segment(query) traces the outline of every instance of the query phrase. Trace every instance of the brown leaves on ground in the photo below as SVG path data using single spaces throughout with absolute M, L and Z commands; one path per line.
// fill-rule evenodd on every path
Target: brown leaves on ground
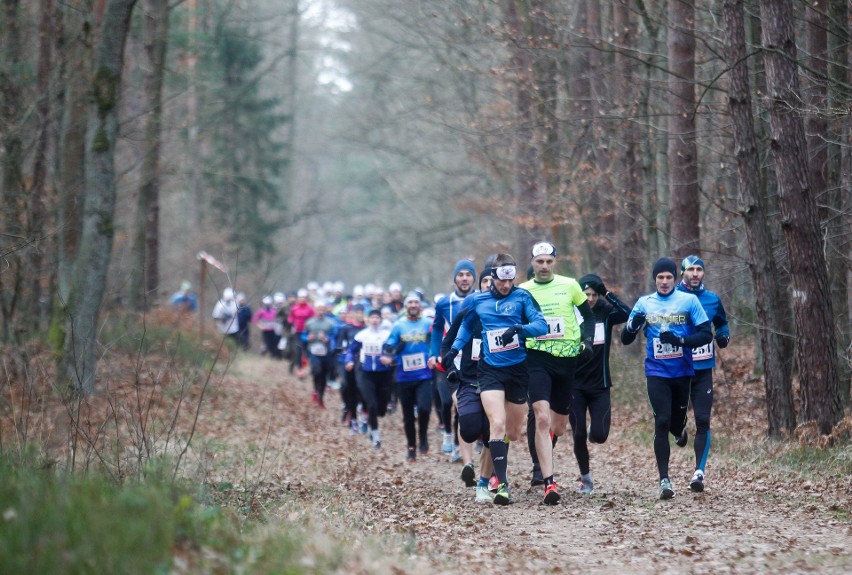
M 139 421 L 156 422 L 160 448 L 166 434 L 173 440 L 171 455 L 177 455 L 195 421 L 195 406 L 202 402 L 192 443 L 183 457 L 182 475 L 206 483 L 221 504 L 234 507 L 244 517 L 301 526 L 319 537 L 309 545 L 342 548 L 349 556 L 343 573 L 448 573 L 502 572 L 513 573 L 848 573 L 852 568 L 849 542 L 852 537 L 852 483 L 848 461 L 825 466 L 824 472 L 803 474 L 790 454 L 798 445 L 766 441 L 762 380 L 754 375 L 754 354 L 747 347 L 728 347 L 716 372 L 713 435 L 705 492 L 696 495 L 687 489 L 694 462 L 692 442 L 684 450 L 672 446 L 671 475 L 677 496 L 671 501 L 658 501 L 656 469 L 651 443 L 653 418 L 646 404 L 614 405 L 611 435 L 606 444 L 590 446 L 596 494 L 582 497 L 575 489 L 578 473 L 569 437 L 561 438 L 555 450 L 555 475 L 564 495 L 558 507 L 542 506 L 543 487 L 529 488 L 530 462 L 525 441 L 510 445 L 509 472 L 514 503 L 506 508 L 474 502 L 474 492 L 460 481 L 461 464 L 452 464 L 442 452 L 433 414 L 430 430 L 431 452 L 407 464 L 400 414 L 380 419 L 383 449 L 376 452 L 363 434 L 352 435 L 342 423 L 339 394 L 329 390 L 324 410 L 310 403 L 311 382 L 289 374 L 288 365 L 250 353 L 238 354 L 225 373 L 215 368 L 209 381 L 204 371 L 184 372 L 161 354 L 139 359 L 114 357 L 102 366 L 101 379 L 112 391 L 89 399 L 85 429 L 106 439 L 105 419 L 126 432 L 126 466 L 140 450 Z M 6 379 L 2 428 L 5 439 L 21 431 L 24 388 Z M 30 429 L 49 429 L 62 407 L 46 393 L 30 399 Z M 642 360 L 616 351 L 617 360 L 628 364 Z M 615 385 L 642 387 L 626 377 Z M 212 339 L 204 345 L 217 349 Z

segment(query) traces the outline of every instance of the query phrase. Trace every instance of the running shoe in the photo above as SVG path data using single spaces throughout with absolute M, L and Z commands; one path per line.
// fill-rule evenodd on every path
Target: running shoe
M 311 398 L 311 402 L 315 404 L 318 403 L 319 399 L 317 393 L 315 392 L 313 392 Z
M 419 450 L 421 454 L 428 454 L 429 450 L 429 445 L 427 440 L 422 440 L 424 441 L 421 441 L 419 446 Z
M 381 441 L 374 441 L 373 444 L 373 448 L 376 450 L 380 450 L 382 446 Z
M 669 478 L 665 478 L 660 481 L 659 495 L 659 499 L 663 500 L 667 500 L 673 498 L 675 494 L 670 481 Z
M 689 485 L 690 490 L 696 493 L 703 492 L 704 488 L 704 474 L 702 470 L 696 470 L 693 475 Z
M 594 493 L 594 488 L 593 481 L 589 480 L 581 479 L 580 483 L 578 487 L 578 492 L 585 495 L 590 495 Z
M 552 483 L 546 487 L 543 502 L 546 505 L 555 505 L 559 503 L 560 497 L 558 487 L 556 483 Z
M 412 447 L 413 448 L 408 448 L 407 453 L 407 457 L 406 461 L 410 463 L 412 463 L 416 461 L 416 449 Z
M 454 447 L 449 459 L 450 462 L 453 463 L 460 461 L 462 457 L 459 447 L 455 446 Z
M 493 503 L 496 505 L 504 506 L 508 505 L 513 502 L 509 491 L 509 487 L 506 483 L 502 483 L 498 485 L 497 491 L 494 496 Z
M 492 495 L 496 493 L 499 485 L 499 481 L 496 475 L 492 474 L 489 479 L 488 488 Z
M 356 420 L 352 420 L 350 424 L 350 435 L 355 435 L 359 434 L 360 430 L 358 422 Z
M 332 380 L 328 382 L 328 385 L 331 389 L 336 391 L 341 389 L 341 383 L 337 380 Z
M 467 487 L 472 487 L 477 484 L 476 475 L 474 467 L 472 463 L 467 463 L 463 468 L 461 472 L 461 478 Z
M 453 442 L 453 434 L 444 434 L 442 446 L 442 452 L 449 454 L 452 453 L 454 445 Z
M 679 437 L 676 437 L 675 444 L 679 447 L 685 447 L 688 442 L 688 433 L 685 427 Z
M 537 466 L 533 468 L 532 474 L 532 478 L 530 484 L 531 486 L 535 486 L 544 485 L 544 479 L 540 468 Z
M 475 502 L 486 502 L 490 503 L 493 502 L 494 495 L 490 492 L 487 485 L 478 485 L 476 488 Z

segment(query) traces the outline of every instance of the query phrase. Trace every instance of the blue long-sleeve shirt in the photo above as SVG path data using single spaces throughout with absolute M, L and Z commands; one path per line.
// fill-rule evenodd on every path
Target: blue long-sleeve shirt
M 435 316 L 432 324 L 432 328 L 430 344 L 430 357 L 441 357 L 440 352 L 441 345 L 444 334 L 448 331 L 452 323 L 458 314 L 469 305 L 470 299 L 460 296 L 455 291 L 440 299 L 435 306 Z
M 466 315 L 452 345 L 452 349 L 461 350 L 474 335 L 471 328 L 477 317 L 482 325 L 482 360 L 493 367 L 504 367 L 518 364 L 524 361 L 526 357 L 525 339 L 540 336 L 548 332 L 548 325 L 536 301 L 527 290 L 515 286 L 507 296 L 500 298 L 495 297 L 491 291 L 478 293 L 472 296 L 471 309 Z M 523 326 L 520 334 L 516 335 L 508 342 L 502 341 L 501 335 L 507 328 L 519 324 Z
M 695 295 L 699 300 L 707 316 L 713 325 L 716 337 L 722 336 L 730 338 L 730 332 L 725 310 L 718 295 L 711 291 L 704 289 L 703 283 L 696 289 L 692 289 L 680 282 L 676 288 L 680 291 Z M 712 369 L 715 365 L 715 346 L 713 341 L 692 351 L 694 366 L 695 370 Z
M 400 342 L 404 344 L 395 357 L 397 365 L 397 382 L 403 382 L 417 381 L 432 378 L 432 371 L 427 364 L 429 353 L 431 320 L 421 317 L 416 320 L 411 320 L 407 316 L 398 320 L 394 325 L 386 342 L 386 348 L 396 348 Z

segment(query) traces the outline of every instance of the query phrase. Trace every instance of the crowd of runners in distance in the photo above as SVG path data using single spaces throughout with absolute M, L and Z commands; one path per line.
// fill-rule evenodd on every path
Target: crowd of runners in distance
M 243 296 L 226 287 L 212 314 L 223 334 L 233 338 L 237 346 L 248 351 L 252 328 L 261 331 L 263 355 L 289 362 L 289 373 L 313 378 L 312 403 L 324 410 L 327 389 L 339 390 L 343 405 L 341 419 L 352 435 L 364 434 L 376 450 L 383 449 L 379 419 L 398 410 L 402 415 L 406 443 L 405 460 L 410 463 L 430 451 L 429 424 L 435 410 L 441 449 L 452 463 L 461 463 L 461 481 L 474 491 L 474 501 L 506 506 L 512 501 L 507 474 L 509 447 L 525 435 L 532 465 L 531 486 L 541 486 L 543 504 L 559 504 L 561 488 L 554 480 L 553 450 L 558 440 L 570 430 L 579 476 L 577 491 L 588 496 L 595 492 L 588 445 L 607 441 L 611 420 L 609 359 L 614 326 L 622 324 L 620 343 L 630 345 L 642 331 L 646 340 L 644 362 L 648 396 L 654 418 L 654 452 L 659 474 L 657 497 L 668 500 L 676 494 L 669 474 L 670 434 L 681 448 L 688 444 L 686 425 L 690 403 L 695 421 L 695 470 L 687 485 L 692 493 L 702 493 L 711 438 L 712 375 L 717 349 L 727 347 L 731 335 L 720 297 L 704 288 L 704 260 L 690 255 L 678 265 L 670 258 L 660 258 L 650 271 L 656 290 L 639 298 L 632 307 L 606 288 L 603 279 L 592 272 L 576 279 L 555 273 L 556 245 L 542 240 L 531 247 L 528 260 L 518 264 L 510 254 L 493 254 L 478 271 L 470 259 L 458 260 L 452 271 L 452 290 L 428 300 L 419 288 L 405 293 L 396 281 L 386 291 L 375 285 L 355 286 L 348 295 L 342 282 L 312 283 L 290 294 L 277 293 L 263 297 L 259 308 L 253 312 Z M 176 293 L 172 304 L 191 309 Z M 527 275 L 519 278 L 519 266 Z

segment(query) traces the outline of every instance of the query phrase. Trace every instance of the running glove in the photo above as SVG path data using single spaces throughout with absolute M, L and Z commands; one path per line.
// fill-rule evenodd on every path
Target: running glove
M 716 343 L 719 348 L 723 349 L 727 347 L 730 339 L 729 336 L 725 335 L 719 335 L 717 334 L 715 340 L 716 338 Z
M 670 331 L 660 332 L 659 339 L 662 343 L 670 344 L 676 346 L 683 347 L 684 345 L 684 338 L 676 335 Z
M 585 362 L 591 360 L 594 355 L 593 345 L 593 341 L 587 339 L 582 341 L 580 345 L 580 352 L 578 358 L 580 361 Z
M 507 345 L 513 339 L 515 335 L 521 332 L 523 325 L 517 324 L 506 329 L 500 336 L 504 345 Z
M 646 317 L 645 313 L 641 312 L 636 312 L 633 316 L 628 323 L 626 327 L 627 330 L 632 333 L 637 333 L 645 322 L 646 321 Z
M 446 370 L 448 370 L 453 367 L 455 359 L 459 352 L 457 349 L 451 348 L 442 357 L 441 363 L 443 368 Z
M 453 367 L 451 368 L 447 368 L 446 373 L 446 379 L 451 383 L 457 383 L 460 378 L 458 370 Z

